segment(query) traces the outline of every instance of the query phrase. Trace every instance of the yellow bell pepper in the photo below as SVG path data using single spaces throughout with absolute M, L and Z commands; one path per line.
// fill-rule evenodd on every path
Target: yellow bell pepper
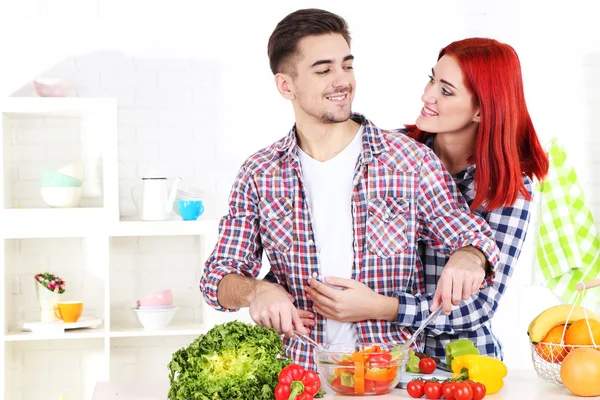
M 505 365 L 502 361 L 492 357 L 473 354 L 468 354 L 455 357 L 452 363 L 452 369 L 453 373 L 452 378 L 462 378 L 469 379 L 484 384 L 486 388 L 486 394 L 494 394 L 501 390 L 504 384 L 503 379 L 507 374 L 507 369 Z

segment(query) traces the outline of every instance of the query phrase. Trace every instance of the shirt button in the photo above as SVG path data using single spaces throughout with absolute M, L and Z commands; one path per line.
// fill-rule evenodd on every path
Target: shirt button
M 313 272 L 312 275 L 312 277 L 316 279 L 318 277 L 318 273 L 317 272 Z
M 309 245 L 313 245 L 314 243 L 315 242 L 311 239 L 309 239 L 308 242 Z

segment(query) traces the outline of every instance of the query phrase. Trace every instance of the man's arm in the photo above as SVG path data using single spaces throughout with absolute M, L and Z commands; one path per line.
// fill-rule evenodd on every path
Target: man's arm
M 261 326 L 274 329 L 290 337 L 294 337 L 294 329 L 303 333 L 307 332 L 291 300 L 275 284 L 256 280 L 261 268 L 262 249 L 259 231 L 258 197 L 254 188 L 254 184 L 248 171 L 243 166 L 235 180 L 230 196 L 228 215 L 222 218 L 219 228 L 219 238 L 214 250 L 206 263 L 200 286 L 207 303 L 219 311 L 236 311 L 242 307 L 248 307 L 252 320 Z
M 498 209 L 486 214 L 486 219 L 494 234 L 496 242 L 500 250 L 500 258 L 495 276 L 495 282 L 460 304 L 449 316 L 440 316 L 430 327 L 428 336 L 437 336 L 443 333 L 452 334 L 463 331 L 473 331 L 479 328 L 494 316 L 501 298 L 505 292 L 509 280 L 512 275 L 525 240 L 530 217 L 529 209 L 531 202 L 520 196 L 512 206 Z M 405 293 L 396 293 L 399 300 L 399 309 L 397 321 L 400 325 L 417 328 L 430 313 L 433 294 L 423 294 L 413 295 Z M 525 184 L 530 191 L 530 181 Z
M 489 264 L 488 277 L 492 278 L 498 259 L 498 249 L 492 237 L 492 232 L 485 220 L 470 213 L 466 203 L 462 200 L 454 182 L 438 158 L 430 150 L 425 153 L 419 177 L 419 192 L 417 198 L 419 225 L 418 239 L 443 254 L 451 256 L 438 284 L 433 306 L 442 303 L 446 314 L 450 313 L 452 305 L 457 305 L 461 298 L 466 299 L 477 292 L 481 286 L 486 273 L 484 269 L 487 265 L 474 249 L 479 250 Z
M 230 283 L 238 283 L 232 280 L 221 285 L 223 279 L 226 275 L 235 274 L 250 278 L 256 278 L 260 272 L 262 253 L 259 235 L 258 199 L 253 188 L 251 176 L 244 165 L 236 177 L 230 194 L 228 214 L 221 219 L 219 227 L 219 237 L 216 245 L 212 253 L 205 263 L 205 269 L 199 285 L 207 303 L 218 311 L 235 311 L 244 305 L 242 300 L 231 297 L 236 288 L 230 288 Z

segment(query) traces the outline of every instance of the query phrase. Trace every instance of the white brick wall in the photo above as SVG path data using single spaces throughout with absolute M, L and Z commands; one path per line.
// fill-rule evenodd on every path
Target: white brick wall
M 180 237 L 165 237 L 115 238 L 111 239 L 111 288 L 111 324 L 115 327 L 123 327 L 134 328 L 140 326 L 131 308 L 136 307 L 136 300 L 143 296 L 148 295 L 160 290 L 171 289 L 173 293 L 173 304 L 178 307 L 172 323 L 202 323 L 202 298 L 198 289 L 198 283 L 200 279 L 202 261 L 200 238 L 189 236 Z
M 180 337 L 158 338 L 134 338 L 136 339 L 125 338 L 113 339 L 111 342 L 111 379 L 118 380 L 163 380 L 168 382 L 168 370 L 167 366 L 172 358 L 172 354 L 181 348 L 187 347 L 196 337 L 185 336 Z
M 5 363 L 10 384 L 10 390 L 6 398 L 12 400 L 57 400 L 62 394 L 67 399 L 91 399 L 95 381 L 102 379 L 101 372 L 104 362 L 104 346 L 102 338 L 94 340 L 72 340 L 21 342 L 8 343 Z

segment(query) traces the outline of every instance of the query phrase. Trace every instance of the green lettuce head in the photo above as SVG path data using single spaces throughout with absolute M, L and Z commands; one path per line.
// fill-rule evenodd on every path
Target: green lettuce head
M 273 400 L 274 390 L 278 383 L 278 373 L 291 362 L 285 358 L 283 342 L 275 330 L 235 321 L 215 326 L 205 334 L 200 336 L 186 348 L 182 348 L 173 354 L 172 360 L 168 363 L 170 386 L 168 398 L 174 400 L 264 399 Z

